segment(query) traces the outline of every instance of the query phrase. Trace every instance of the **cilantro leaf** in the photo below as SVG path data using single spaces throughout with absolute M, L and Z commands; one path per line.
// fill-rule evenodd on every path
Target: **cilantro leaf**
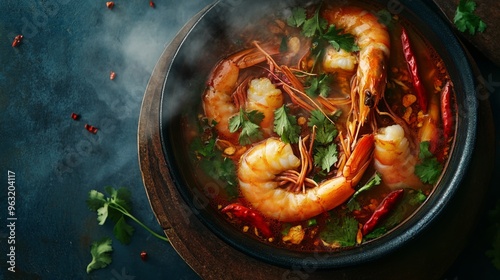
M 316 141 L 322 144 L 329 144 L 334 140 L 338 133 L 338 131 L 334 123 L 333 123 L 319 110 L 313 110 L 309 119 L 308 126 L 311 127 L 316 126 Z
M 359 195 L 360 193 L 368 190 L 375 186 L 380 184 L 382 180 L 378 172 L 376 172 L 374 176 L 362 187 L 357 190 L 353 195 L 351 199 L 353 199 Z
M 286 143 L 298 143 L 301 127 L 297 124 L 297 120 L 295 116 L 288 114 L 288 109 L 284 104 L 283 106 L 275 110 L 274 115 L 274 131 L 280 136 L 282 141 Z
M 330 91 L 331 85 L 333 81 L 333 79 L 331 75 L 325 73 L 317 76 L 311 76 L 306 79 L 306 86 L 308 86 L 305 91 L 309 96 L 314 97 L 320 96 L 325 97 L 327 97 Z
M 128 244 L 131 242 L 131 238 L 134 232 L 134 228 L 128 224 L 127 223 L 124 216 L 122 216 L 115 225 L 113 229 L 113 232 L 115 236 L 120 242 L 124 244 Z
M 289 26 L 296 27 L 300 27 L 305 22 L 306 18 L 306 13 L 305 9 L 300 7 L 297 7 L 292 9 L 292 15 L 287 19 L 287 23 Z
M 106 267 L 108 265 L 112 262 L 111 252 L 113 251 L 112 244 L 112 240 L 109 238 L 104 238 L 104 239 L 92 243 L 91 248 L 92 261 L 88 265 L 86 270 L 88 274 L 89 273 L 94 270 Z
M 342 218 L 336 218 L 328 219 L 326 224 L 324 230 L 320 232 L 320 238 L 325 242 L 333 245 L 342 247 L 347 246 L 354 246 L 356 243 L 356 237 L 358 229 L 358 224 L 357 220 L 352 217 L 346 216 Z
M 316 148 L 316 152 L 314 155 L 314 161 L 315 165 L 320 166 L 323 170 L 327 170 L 325 171 L 330 172 L 330 168 L 336 163 L 338 159 L 337 155 L 338 153 L 336 144 L 331 144 L 325 147 L 318 147 Z
M 443 169 L 442 165 L 437 159 L 429 150 L 430 143 L 427 141 L 420 143 L 420 150 L 419 157 L 421 162 L 415 166 L 415 170 L 414 172 L 420 179 L 424 183 L 432 184 L 436 183 Z
M 293 9 L 292 14 L 287 20 L 287 22 L 290 26 L 302 28 L 302 34 L 306 37 L 313 38 L 313 41 L 317 42 L 322 40 L 328 42 L 338 50 L 341 48 L 349 52 L 356 51 L 360 49 L 355 43 L 354 37 L 350 34 L 342 34 L 342 30 L 337 30 L 334 25 L 329 26 L 328 22 L 324 18 L 320 17 L 320 5 L 311 18 L 307 19 L 305 10 L 302 8 Z
M 242 145 L 247 145 L 259 140 L 261 140 L 263 136 L 259 125 L 262 121 L 264 117 L 263 113 L 256 110 L 246 112 L 241 108 L 239 114 L 230 118 L 229 123 L 229 129 L 231 133 L 233 133 L 241 129 L 239 137 L 239 143 Z
M 458 30 L 462 32 L 468 31 L 470 35 L 474 35 L 477 31 L 482 32 L 486 29 L 486 25 L 482 19 L 474 13 L 476 7 L 476 3 L 471 0 L 460 0 L 459 4 L 456 10 L 454 18 L 454 23 Z
M 133 228 L 126 224 L 124 219 L 127 217 L 133 220 L 149 232 L 154 236 L 160 239 L 168 242 L 167 238 L 156 233 L 150 229 L 130 213 L 131 212 L 130 193 L 127 189 L 123 188 L 117 189 L 109 186 L 105 188 L 110 197 L 106 197 L 101 193 L 95 190 L 90 191 L 86 202 L 90 210 L 97 212 L 97 218 L 99 225 L 103 225 L 109 216 L 114 215 L 115 226 L 113 230 L 115 236 L 120 242 L 127 243 L 133 232 Z M 99 204 L 102 207 L 95 209 Z
M 335 25 L 330 25 L 323 37 L 326 40 L 338 51 L 342 49 L 349 52 L 359 51 L 359 47 L 355 43 L 355 39 L 353 35 L 348 33 L 341 33 L 344 32 L 340 29 L 336 29 Z

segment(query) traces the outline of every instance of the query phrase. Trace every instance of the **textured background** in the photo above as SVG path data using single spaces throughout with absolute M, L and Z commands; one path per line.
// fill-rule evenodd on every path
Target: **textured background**
M 123 245 L 114 240 L 113 262 L 109 267 L 86 275 L 85 268 L 91 259 L 89 248 L 92 241 L 112 235 L 112 225 L 97 226 L 95 213 L 88 210 L 85 202 L 88 192 L 92 189 L 103 191 L 104 186 L 125 187 L 131 189 L 135 215 L 156 231 L 162 232 L 152 212 L 143 187 L 137 157 L 137 125 L 142 97 L 154 66 L 165 47 L 183 24 L 212 0 L 156 0 L 156 8 L 151 8 L 147 0 L 117 0 L 113 10 L 106 9 L 105 0 L 1 0 L 0 7 L 0 185 L 6 186 L 8 170 L 16 172 L 16 274 L 8 272 L 6 260 L 8 232 L 6 228 L 7 208 L 6 188 L 0 188 L 0 279 L 197 279 L 196 274 L 186 265 L 169 244 L 158 240 L 134 224 L 136 231 L 130 245 Z M 497 279 L 499 273 L 483 254 L 490 244 L 484 241 L 484 233 L 488 225 L 486 213 L 500 198 L 498 184 L 500 178 L 497 174 L 492 182 L 477 229 L 469 245 L 445 278 L 450 279 L 468 279 L 480 272 L 484 278 Z M 483 73 L 479 79 L 488 90 L 495 120 L 496 131 L 500 130 L 500 70 L 472 48 L 473 54 Z M 26 36 L 18 48 L 11 48 L 12 40 L 17 33 Z M 84 129 L 85 122 L 98 127 L 100 131 L 94 135 Z M 143 249 L 149 253 L 149 260 L 144 263 L 138 255 Z M 82 118 L 78 122 L 69 118 L 72 112 L 80 114 Z M 117 77 L 112 82 L 109 78 L 110 71 L 116 71 Z M 496 170 L 500 167 L 499 155 L 497 151 Z M 499 150 L 500 140 L 497 136 L 495 148 Z

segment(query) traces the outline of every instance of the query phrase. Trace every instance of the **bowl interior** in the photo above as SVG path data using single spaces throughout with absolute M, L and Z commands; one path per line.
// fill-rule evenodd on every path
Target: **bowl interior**
M 244 235 L 221 217 L 214 208 L 208 206 L 209 195 L 199 191 L 206 188 L 192 174 L 192 169 L 182 129 L 183 115 L 197 114 L 207 78 L 214 64 L 224 56 L 236 50 L 237 43 L 233 34 L 237 34 L 246 25 L 265 15 L 262 11 L 283 11 L 290 7 L 297 6 L 297 1 L 251 1 L 219 1 L 204 14 L 185 38 L 176 53 L 167 73 L 161 100 L 161 134 L 164 153 L 171 174 L 177 189 L 187 204 L 202 222 L 217 236 L 235 248 L 268 263 L 289 267 L 312 257 L 317 268 L 334 268 L 348 266 L 378 258 L 402 246 L 426 228 L 439 214 L 449 201 L 460 184 L 468 168 L 475 141 L 475 130 L 477 118 L 477 103 L 471 71 L 462 47 L 446 24 L 426 6 L 421 1 L 400 1 L 402 6 L 389 10 L 412 23 L 432 44 L 445 63 L 454 84 L 457 99 L 458 117 L 454 147 L 446 169 L 439 183 L 424 204 L 406 221 L 382 237 L 352 249 L 326 254 L 296 252 L 268 245 Z M 391 8 L 386 1 L 380 1 L 383 7 Z M 238 19 L 235 24 L 233 17 Z M 217 186 L 212 187 L 217 192 Z

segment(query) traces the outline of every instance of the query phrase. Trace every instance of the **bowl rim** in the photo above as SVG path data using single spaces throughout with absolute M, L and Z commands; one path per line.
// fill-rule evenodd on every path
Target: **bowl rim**
M 448 62 L 447 69 L 455 72 L 455 78 L 454 83 L 459 80 L 464 89 L 460 94 L 464 99 L 465 105 L 458 108 L 458 120 L 461 125 L 457 127 L 455 137 L 454 150 L 460 147 L 463 153 L 452 152 L 448 163 L 457 165 L 457 169 L 452 171 L 445 169 L 440 181 L 446 180 L 448 186 L 444 187 L 439 183 L 427 200 L 412 216 L 384 236 L 351 249 L 332 253 L 299 253 L 287 250 L 281 250 L 256 240 L 252 242 L 250 238 L 240 234 L 235 237 L 229 236 L 227 230 L 221 228 L 220 221 L 213 220 L 205 211 L 194 211 L 198 219 L 218 237 L 233 247 L 255 258 L 265 262 L 284 267 L 290 267 L 308 261 L 313 261 L 315 266 L 321 269 L 345 267 L 370 261 L 381 257 L 401 247 L 407 242 L 413 239 L 428 227 L 440 214 L 451 199 L 460 185 L 469 166 L 476 141 L 476 131 L 478 102 L 475 93 L 472 71 L 463 47 L 448 25 L 424 3 L 408 0 L 399 0 L 405 9 L 416 16 L 411 22 L 418 26 L 426 26 L 433 33 L 428 35 L 437 37 L 449 53 L 456 54 L 447 56 Z M 188 206 L 192 208 L 198 208 L 193 203 L 193 194 L 188 191 L 181 179 L 181 173 L 175 168 L 176 160 L 172 157 L 174 148 L 168 145 L 168 132 L 169 122 L 165 117 L 164 98 L 166 94 L 165 90 L 169 81 L 168 77 L 171 72 L 172 62 L 167 70 L 160 101 L 160 134 L 164 156 L 177 189 Z M 181 42 L 174 55 L 174 59 L 191 33 L 205 17 L 213 11 L 221 1 L 216 1 L 197 21 Z M 417 15 L 426 15 L 424 21 Z M 274 248 L 269 253 L 268 248 Z M 454 69 L 449 68 L 453 65 Z

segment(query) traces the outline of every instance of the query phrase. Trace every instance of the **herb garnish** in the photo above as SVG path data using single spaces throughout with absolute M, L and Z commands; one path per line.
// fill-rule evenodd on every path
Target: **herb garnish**
M 91 248 L 92 261 L 88 265 L 86 270 L 88 274 L 89 273 L 94 270 L 106 267 L 108 265 L 112 262 L 111 252 L 113 251 L 112 244 L 112 240 L 109 238 L 103 238 L 102 240 L 98 241 L 92 243 Z
M 241 108 L 239 114 L 230 118 L 229 123 L 229 129 L 231 133 L 236 132 L 241 129 L 239 137 L 239 143 L 242 145 L 247 145 L 262 139 L 263 137 L 259 124 L 260 124 L 264 117 L 263 113 L 256 110 L 246 112 Z
M 314 155 L 314 163 L 322 168 L 322 170 L 327 170 L 325 171 L 330 172 L 330 169 L 338 160 L 337 154 L 338 156 L 337 148 L 336 144 L 331 144 L 325 147 L 318 147 L 316 148 L 316 152 Z
M 327 220 L 324 230 L 320 234 L 320 238 L 325 242 L 332 245 L 340 247 L 349 246 L 354 246 L 356 243 L 356 237 L 358 229 L 358 224 L 357 220 L 352 217 L 348 216 L 342 217 L 335 217 Z
M 300 127 L 297 123 L 297 118 L 293 115 L 289 114 L 289 110 L 284 104 L 283 106 L 275 110 L 274 115 L 274 131 L 280 136 L 282 141 L 286 143 L 298 143 L 300 132 Z
M 306 83 L 305 83 L 307 88 L 305 90 L 306 94 L 310 96 L 311 97 L 316 97 L 318 96 L 327 97 L 330 91 L 333 80 L 332 76 L 328 74 L 324 73 L 316 76 L 310 76 L 306 79 Z
M 319 16 L 320 7 L 317 8 L 314 14 L 311 18 L 307 19 L 305 9 L 300 7 L 292 9 L 292 15 L 287 20 L 288 24 L 293 27 L 301 27 L 304 36 L 313 38 L 316 42 L 325 41 L 334 47 L 337 51 L 343 49 L 349 52 L 358 51 L 359 47 L 355 44 L 355 40 L 353 34 L 343 33 L 342 29 L 338 29 L 333 25 L 329 25 L 327 21 Z
M 126 222 L 125 217 L 128 217 L 140 225 L 154 236 L 160 239 L 168 242 L 169 240 L 164 236 L 159 235 L 146 226 L 130 213 L 131 211 L 130 192 L 125 188 L 114 189 L 113 187 L 107 186 L 105 190 L 109 197 L 105 197 L 104 194 L 95 190 L 90 190 L 87 202 L 89 209 L 97 212 L 99 225 L 103 225 L 109 216 L 115 223 L 113 230 L 115 237 L 121 242 L 125 244 L 130 243 L 134 228 Z
M 420 179 L 424 183 L 432 184 L 436 183 L 443 169 L 442 165 L 437 159 L 429 150 L 430 143 L 429 141 L 425 141 L 420 143 L 420 150 L 419 157 L 421 162 L 415 166 L 415 173 Z
M 459 4 L 456 10 L 454 18 L 454 23 L 459 31 L 463 32 L 468 31 L 470 35 L 474 35 L 476 31 L 482 32 L 487 28 L 486 24 L 482 21 L 480 17 L 473 13 L 476 8 L 476 3 L 471 0 L 460 0 Z
M 204 143 L 200 138 L 196 138 L 191 144 L 191 148 L 199 161 L 200 167 L 205 173 L 215 179 L 225 183 L 224 188 L 230 199 L 234 198 L 238 196 L 236 173 L 236 167 L 233 161 L 223 156 L 221 151 L 215 146 L 216 142 L 215 138 L 211 138 Z
M 328 144 L 332 142 L 338 134 L 338 131 L 334 123 L 333 123 L 319 110 L 313 110 L 309 119 L 308 126 L 311 127 L 316 126 L 316 141 L 322 144 Z

